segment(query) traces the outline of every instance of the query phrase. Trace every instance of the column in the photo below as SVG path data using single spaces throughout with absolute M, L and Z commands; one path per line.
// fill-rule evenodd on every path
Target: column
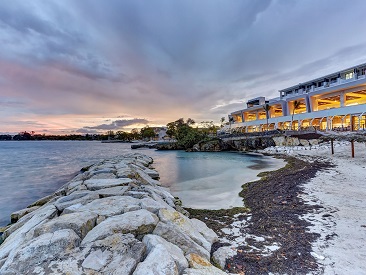
M 344 107 L 345 105 L 346 97 L 344 92 L 340 92 L 340 107 Z

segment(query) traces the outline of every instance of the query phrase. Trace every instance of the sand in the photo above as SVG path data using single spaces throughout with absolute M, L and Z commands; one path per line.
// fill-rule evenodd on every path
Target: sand
M 351 147 L 350 143 L 338 144 L 335 150 L 335 154 L 331 155 L 330 149 L 297 151 L 293 151 L 291 155 L 298 156 L 309 159 L 318 158 L 331 161 L 336 166 L 327 171 L 318 172 L 315 178 L 304 185 L 306 194 L 302 197 L 310 204 L 318 204 L 324 207 L 316 213 L 311 213 L 303 217 L 314 225 L 308 229 L 321 235 L 313 245 L 313 255 L 322 267 L 325 274 L 366 274 L 366 147 L 364 143 L 355 143 L 355 158 L 351 158 Z

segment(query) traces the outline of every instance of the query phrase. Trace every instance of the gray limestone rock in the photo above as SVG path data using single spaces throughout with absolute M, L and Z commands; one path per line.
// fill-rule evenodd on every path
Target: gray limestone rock
M 212 229 L 208 228 L 206 224 L 203 222 L 197 219 L 193 219 L 190 219 L 190 221 L 193 226 L 197 231 L 203 235 L 203 236 L 208 242 L 212 244 L 217 241 L 219 240 L 217 235 Z
M 153 232 L 153 234 L 160 236 L 166 240 L 176 245 L 182 249 L 186 255 L 190 253 L 195 253 L 207 259 L 211 258 L 210 257 L 210 253 L 194 241 L 183 232 L 181 228 L 174 224 L 167 224 L 160 221 Z
M 144 261 L 138 264 L 136 269 L 132 275 L 147 275 L 145 274 L 154 275 L 162 275 L 160 274 L 169 275 L 179 275 L 178 269 L 174 260 L 170 254 L 164 246 L 159 244 L 152 249 Z
M 32 207 L 26 208 L 12 213 L 11 216 L 11 222 L 14 223 L 18 221 L 19 219 L 28 214 L 39 208 L 41 206 L 34 206 Z
M 226 264 L 226 259 L 230 258 L 236 255 L 237 254 L 235 250 L 228 246 L 223 246 L 225 247 L 221 247 L 214 252 L 213 255 L 213 261 L 217 264 L 223 269 L 225 268 Z
M 59 255 L 68 252 L 77 247 L 80 243 L 80 239 L 75 232 L 69 229 L 65 229 L 50 233 L 44 234 L 22 245 L 9 257 L 0 270 L 0 274 L 35 274 L 41 262 L 43 266 L 47 266 L 47 262 L 53 259 Z
M 93 192 L 85 190 L 86 191 L 78 191 L 74 192 L 70 195 L 61 197 L 54 202 L 54 204 L 58 210 L 59 211 L 61 212 L 66 208 L 72 205 L 77 204 L 79 203 L 83 205 L 94 200 L 99 198 L 99 197 L 98 193 Z
M 182 273 L 184 269 L 188 268 L 188 263 L 186 259 L 182 250 L 177 246 L 167 241 L 161 237 L 156 235 L 150 234 L 144 236 L 142 242 L 146 245 L 147 253 L 149 253 L 158 245 L 163 245 L 175 262 L 178 268 L 178 270 L 180 274 Z
M 186 275 L 224 275 L 228 273 L 226 273 L 212 265 L 207 259 L 205 259 L 194 253 L 192 253 L 186 256 L 186 257 L 189 263 L 190 268 L 186 269 L 183 274 Z
M 128 178 L 117 178 L 115 179 L 91 179 L 84 181 L 84 184 L 87 186 L 88 190 L 92 190 L 92 191 L 101 189 L 113 187 L 118 186 L 125 186 L 132 182 L 132 180 Z
M 19 247 L 23 243 L 26 238 L 26 234 L 35 227 L 44 222 L 52 218 L 57 215 L 57 208 L 53 205 L 48 205 L 35 211 L 33 216 L 20 227 L 10 234 L 1 245 L 0 254 L 0 260 L 8 256 L 10 252 Z
M 62 229 L 72 229 L 82 240 L 89 231 L 96 225 L 97 215 L 98 214 L 85 212 L 81 213 L 77 212 L 75 213 L 65 214 L 53 219 L 52 220 L 37 227 L 34 231 L 34 237 L 47 233 L 52 233 Z
M 137 235 L 147 234 L 152 232 L 158 222 L 158 219 L 156 215 L 146 210 L 142 209 L 143 210 L 132 211 L 124 214 L 111 217 L 103 221 L 89 232 L 83 240 L 82 243 L 83 245 L 103 238 L 114 233 L 121 233 L 125 234 L 130 233 Z
M 213 243 L 208 242 L 199 231 L 195 228 L 190 219 L 185 216 L 182 214 L 176 211 L 167 209 L 160 209 L 158 215 L 161 221 L 169 224 L 169 223 L 173 224 L 181 230 L 188 236 L 198 244 L 203 247 L 208 251 L 212 250 L 211 249 L 211 244 Z
M 76 205 L 66 208 L 63 213 L 68 214 L 66 213 L 81 212 L 92 212 L 101 215 L 110 217 L 111 216 L 122 214 L 126 212 L 142 209 L 139 205 L 139 200 L 131 197 L 125 196 L 114 196 L 95 200 L 85 205 Z

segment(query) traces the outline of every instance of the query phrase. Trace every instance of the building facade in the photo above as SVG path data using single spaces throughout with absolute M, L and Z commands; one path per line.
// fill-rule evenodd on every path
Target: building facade
M 259 97 L 249 100 L 245 109 L 234 111 L 229 116 L 230 125 L 225 130 L 229 129 L 242 132 L 254 132 L 278 129 L 285 130 L 297 130 L 310 128 L 324 131 L 335 130 L 361 130 L 366 128 L 366 63 L 340 71 L 287 88 L 279 91 L 280 97 L 267 100 L 263 97 Z

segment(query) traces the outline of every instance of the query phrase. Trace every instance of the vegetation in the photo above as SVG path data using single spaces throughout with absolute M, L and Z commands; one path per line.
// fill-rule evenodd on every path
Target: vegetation
M 8 134 L 0 135 L 0 140 L 62 140 L 114 140 L 118 140 L 122 141 L 129 142 L 133 140 L 142 139 L 149 140 L 156 137 L 157 135 L 154 128 L 146 126 L 140 130 L 136 129 L 132 129 L 131 132 L 119 131 L 116 132 L 112 131 L 108 131 L 104 134 L 88 134 L 82 135 L 78 134 L 64 135 L 55 135 L 35 134 L 35 132 L 26 132 L 28 131 L 21 132 L 13 136 Z
M 191 148 L 197 143 L 204 140 L 208 140 L 212 137 L 215 136 L 217 131 L 219 127 L 214 125 L 213 121 L 204 121 L 198 124 L 201 127 L 192 127 L 195 123 L 194 119 L 188 118 L 185 122 L 183 118 L 181 118 L 173 122 L 167 123 L 167 135 L 171 138 L 176 139 L 177 145 L 186 149 Z

